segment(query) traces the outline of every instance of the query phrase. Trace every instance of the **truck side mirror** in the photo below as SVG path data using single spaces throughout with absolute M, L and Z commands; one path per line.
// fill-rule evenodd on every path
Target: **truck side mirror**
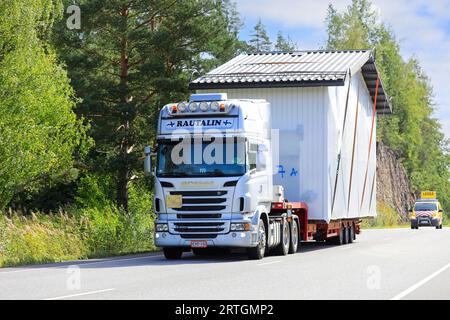
M 151 147 L 147 146 L 145 146 L 144 151 L 145 158 L 144 159 L 144 173 L 147 174 L 151 174 L 152 170 L 151 155 L 152 150 Z
M 258 152 L 257 155 L 257 163 L 256 163 L 258 171 L 259 170 L 264 170 L 266 167 L 267 161 L 265 153 L 261 152 Z
M 266 145 L 262 144 L 260 144 L 259 146 L 258 144 L 257 159 L 256 158 L 257 165 L 257 169 L 259 170 L 263 170 L 266 168 L 267 164 L 267 155 L 268 149 Z
M 441 209 L 440 208 L 439 213 L 443 213 L 443 210 Z

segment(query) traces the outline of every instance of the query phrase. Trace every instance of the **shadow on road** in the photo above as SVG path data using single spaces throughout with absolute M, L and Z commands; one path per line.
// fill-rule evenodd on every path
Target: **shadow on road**
M 166 260 L 162 252 L 156 253 L 141 254 L 94 260 L 90 260 L 68 261 L 60 263 L 27 266 L 15 268 L 6 268 L 5 272 L 20 272 L 28 270 L 51 269 L 59 269 L 66 268 L 70 266 L 77 266 L 82 269 L 122 268 L 132 267 L 153 266 L 174 266 L 191 265 L 214 264 L 218 264 L 242 262 L 256 262 L 253 260 L 249 260 L 245 249 L 241 250 L 237 249 L 227 253 L 221 252 L 198 256 L 190 252 L 185 252 L 180 260 Z M 324 250 L 336 247 L 323 242 L 302 242 L 297 253 L 298 254 L 312 252 L 318 250 Z M 277 257 L 273 253 L 269 253 L 266 258 Z M 257 263 L 265 261 L 261 260 Z
M 152 255 L 135 258 L 132 257 L 128 259 L 115 259 L 106 261 L 99 263 L 81 263 L 77 265 L 81 268 L 91 268 L 95 269 L 102 268 L 117 268 L 150 266 L 174 266 L 191 265 L 214 264 L 232 263 L 241 262 L 255 262 L 255 260 L 249 260 L 245 250 L 236 249 L 231 251 L 230 253 L 212 253 L 199 256 L 189 252 L 185 252 L 180 260 L 166 260 L 163 255 L 162 252 L 156 255 Z M 322 242 L 302 242 L 302 243 L 297 254 L 302 255 L 300 254 L 319 250 L 323 250 L 335 248 L 335 246 Z M 273 253 L 269 253 L 266 258 L 275 257 L 277 256 Z M 262 262 L 265 260 L 261 260 L 258 262 Z

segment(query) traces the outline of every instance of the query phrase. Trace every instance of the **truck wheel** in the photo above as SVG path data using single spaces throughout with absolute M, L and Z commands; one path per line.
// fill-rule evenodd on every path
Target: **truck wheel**
M 349 228 L 347 227 L 343 227 L 343 244 L 348 244 L 349 242 Z
M 354 226 L 352 223 L 349 228 L 348 226 L 348 243 L 352 244 L 355 238 L 355 231 Z
M 182 248 L 174 247 L 165 247 L 164 249 L 163 247 L 163 252 L 166 259 L 171 260 L 176 260 L 181 258 L 183 251 L 183 249 Z
M 297 253 L 299 241 L 298 224 L 296 220 L 292 220 L 291 229 L 290 227 L 291 235 L 291 239 L 289 249 L 289 254 Z
M 344 229 L 342 225 L 339 230 L 339 232 L 338 236 L 334 237 L 332 241 L 334 245 L 343 245 L 344 243 Z
M 257 246 L 248 248 L 247 249 L 248 258 L 254 260 L 259 260 L 263 258 L 265 254 L 266 250 L 267 237 L 266 234 L 264 222 L 261 219 L 259 222 L 258 229 L 258 233 L 259 241 Z
M 287 255 L 289 251 L 290 241 L 291 243 L 290 236 L 289 224 L 287 221 L 283 221 L 282 225 L 281 226 L 281 239 L 280 243 L 275 249 L 275 253 L 278 255 Z

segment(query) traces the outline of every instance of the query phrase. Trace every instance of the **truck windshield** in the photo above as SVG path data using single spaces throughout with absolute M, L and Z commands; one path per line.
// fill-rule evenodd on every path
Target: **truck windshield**
M 177 141 L 171 141 L 167 140 L 158 142 L 157 168 L 156 172 L 158 177 L 217 177 L 240 176 L 246 172 L 245 149 L 245 140 L 236 138 L 229 139 L 217 138 L 217 140 L 213 139 L 211 140 L 188 143 Z
M 434 203 L 416 203 L 415 206 L 415 211 L 436 211 L 437 209 L 437 205 Z

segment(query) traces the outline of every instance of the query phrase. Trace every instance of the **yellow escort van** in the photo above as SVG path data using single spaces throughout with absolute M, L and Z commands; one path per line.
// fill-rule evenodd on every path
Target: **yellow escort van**
M 436 192 L 432 191 L 425 191 L 421 193 L 421 197 L 415 203 L 414 207 L 410 211 L 411 229 L 417 229 L 421 226 L 433 226 L 437 229 L 442 229 L 443 217 L 443 209 L 436 196 Z

